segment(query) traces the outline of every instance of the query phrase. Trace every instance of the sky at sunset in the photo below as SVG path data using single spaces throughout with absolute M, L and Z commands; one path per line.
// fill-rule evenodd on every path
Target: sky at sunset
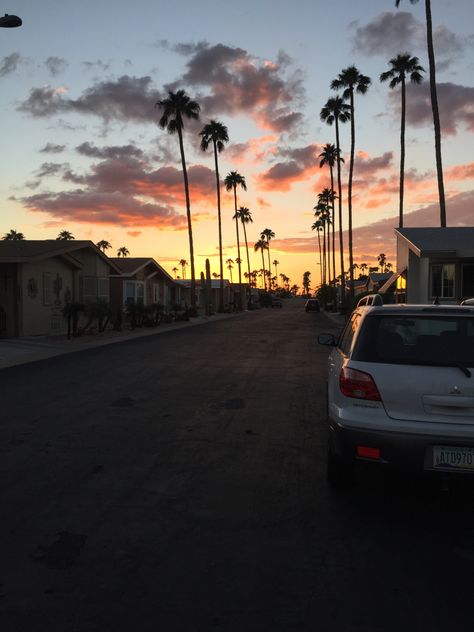
M 389 69 L 388 60 L 399 52 L 411 52 L 427 70 L 424 2 L 402 1 L 397 11 L 394 0 L 293 0 L 241 0 L 237 4 L 206 0 L 198 2 L 92 0 L 9 0 L 1 9 L 24 19 L 21 29 L 0 29 L 0 80 L 2 167 L 0 182 L 1 209 L 0 234 L 15 228 L 29 239 L 54 239 L 62 229 L 70 230 L 77 239 L 108 240 L 115 250 L 125 245 L 133 256 L 152 256 L 170 272 L 189 253 L 182 178 L 177 139 L 158 127 L 159 112 L 153 105 L 170 90 L 183 89 L 201 104 L 201 121 L 186 125 L 185 145 L 190 181 L 197 276 L 209 257 L 213 273 L 219 271 L 215 180 L 212 153 L 200 152 L 198 132 L 213 117 L 228 126 L 230 141 L 220 158 L 221 176 L 237 169 L 246 179 L 248 190 L 238 192 L 238 204 L 251 208 L 254 220 L 247 230 L 251 247 L 265 227 L 274 230 L 270 256 L 280 262 L 279 270 L 300 286 L 304 270 L 311 270 L 313 285 L 318 278 L 317 236 L 311 228 L 318 191 L 330 184 L 327 169 L 320 169 L 318 156 L 324 143 L 335 142 L 334 128 L 320 122 L 320 109 L 331 95 L 330 83 L 344 67 L 354 64 L 373 80 L 367 95 L 356 95 L 356 160 L 354 174 L 354 227 L 355 262 L 373 264 L 381 251 L 395 264 L 394 227 L 398 224 L 399 92 L 379 82 L 379 74 Z M 474 226 L 474 0 L 432 0 L 438 87 L 441 117 L 448 226 Z M 406 226 L 439 226 L 439 219 L 428 73 L 424 83 L 407 89 Z M 224 259 L 237 257 L 232 194 L 222 193 Z M 347 173 L 350 132 L 348 123 L 341 128 L 341 142 Z M 261 268 L 260 256 L 252 253 L 252 268 Z

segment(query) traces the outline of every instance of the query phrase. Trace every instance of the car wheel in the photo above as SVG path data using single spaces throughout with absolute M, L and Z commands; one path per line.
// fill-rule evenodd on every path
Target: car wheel
M 351 484 L 353 480 L 353 473 L 354 467 L 352 463 L 349 464 L 344 462 L 328 447 L 327 458 L 327 482 L 333 487 L 337 489 L 347 489 Z

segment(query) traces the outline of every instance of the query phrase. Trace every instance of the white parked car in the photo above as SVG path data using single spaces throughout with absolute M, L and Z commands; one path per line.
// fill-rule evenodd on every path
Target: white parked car
M 356 307 L 338 340 L 331 334 L 320 334 L 319 343 L 333 347 L 328 360 L 328 412 L 329 434 L 328 457 L 328 480 L 335 484 L 347 483 L 351 477 L 354 464 L 358 459 L 409 468 L 453 472 L 474 472 L 474 306 L 394 305 Z

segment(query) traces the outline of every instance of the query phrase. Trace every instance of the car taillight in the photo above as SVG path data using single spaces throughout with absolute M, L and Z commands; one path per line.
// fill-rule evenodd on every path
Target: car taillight
M 346 367 L 342 367 L 339 378 L 340 389 L 342 394 L 347 397 L 369 400 L 376 401 L 381 401 L 381 397 L 375 382 L 370 374 L 354 369 Z

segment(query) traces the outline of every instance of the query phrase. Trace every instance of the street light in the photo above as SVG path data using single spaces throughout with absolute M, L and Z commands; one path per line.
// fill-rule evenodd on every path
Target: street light
M 17 16 L 13 15 L 5 14 L 5 16 L 0 18 L 0 27 L 7 28 L 14 28 L 18 27 L 22 25 L 22 19 Z

